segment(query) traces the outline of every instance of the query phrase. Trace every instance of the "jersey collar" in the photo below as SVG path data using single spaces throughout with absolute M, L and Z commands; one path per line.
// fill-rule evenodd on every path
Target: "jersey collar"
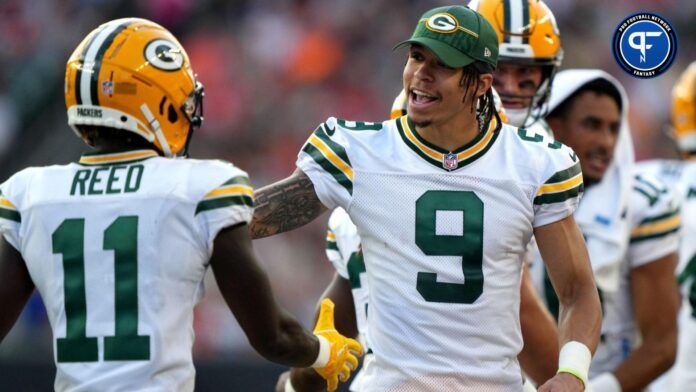
M 465 145 L 453 151 L 448 151 L 441 148 L 430 143 L 421 137 L 415 129 L 414 125 L 407 116 L 402 116 L 395 120 L 400 135 L 406 145 L 428 162 L 441 169 L 448 171 L 456 170 L 465 166 L 484 155 L 497 139 L 501 126 L 494 117 L 492 118 L 486 131 L 478 134 L 475 138 Z
M 78 163 L 86 166 L 105 165 L 124 164 L 131 163 L 158 156 L 160 155 L 155 151 L 150 149 L 139 149 L 135 150 L 105 151 L 89 152 L 83 154 Z

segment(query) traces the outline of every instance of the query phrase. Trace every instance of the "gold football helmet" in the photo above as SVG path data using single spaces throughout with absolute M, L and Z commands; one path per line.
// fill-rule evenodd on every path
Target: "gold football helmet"
M 108 22 L 93 30 L 77 47 L 67 62 L 65 80 L 65 98 L 68 115 L 68 123 L 80 137 L 79 126 L 100 126 L 132 132 L 150 142 L 166 156 L 186 154 L 192 131 L 203 123 L 202 110 L 203 87 L 197 80 L 191 68 L 188 56 L 179 42 L 168 30 L 148 20 L 135 18 L 124 18 Z
M 523 115 L 522 124 L 532 113 L 535 120 L 545 114 L 543 106 L 547 102 L 553 77 L 563 58 L 559 31 L 553 14 L 544 2 L 540 0 L 472 0 L 468 6 L 480 13 L 491 23 L 499 38 L 499 63 L 506 63 L 531 66 L 541 66 L 543 71 L 542 81 L 532 99 L 530 107 L 522 110 L 521 114 L 508 110 L 508 114 L 511 118 Z
M 689 65 L 689 66 L 682 74 L 675 85 L 672 91 L 672 113 L 671 118 L 673 134 L 676 140 L 677 146 L 681 153 L 692 156 L 696 155 L 696 60 Z

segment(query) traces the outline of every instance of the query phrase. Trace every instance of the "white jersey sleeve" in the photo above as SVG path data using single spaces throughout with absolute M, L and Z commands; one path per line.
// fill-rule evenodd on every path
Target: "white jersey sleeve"
M 337 208 L 331 214 L 328 225 L 326 251 L 327 257 L 341 277 L 351 280 L 351 287 L 360 286 L 360 281 L 355 279 L 360 279 L 359 274 L 365 270 L 364 263 L 359 263 L 362 267 L 355 265 L 351 265 L 351 259 L 355 253 L 360 251 L 360 238 L 357 232 L 357 229 L 346 212 L 341 208 Z
M 344 136 L 345 131 L 336 118 L 332 117 L 325 122 L 318 126 L 309 138 L 298 155 L 297 165 L 312 181 L 317 196 L 324 206 L 330 209 L 340 206 L 346 208 L 350 203 L 353 192 L 353 170 L 347 151 L 348 139 Z
M 681 222 L 680 207 L 680 201 L 676 193 L 654 177 L 646 174 L 637 174 L 635 178 L 631 204 L 632 208 L 632 228 L 629 249 L 629 259 L 632 269 L 663 257 L 668 254 L 678 251 L 679 241 L 679 231 Z
M 533 223 L 534 228 L 561 220 L 574 213 L 577 207 L 584 188 L 583 181 L 579 159 L 573 150 L 559 142 L 538 134 L 524 134 L 525 130 L 519 129 L 519 135 L 524 139 L 545 143 L 551 151 L 547 155 L 545 182 L 538 187 L 533 201 L 535 215 Z
M 19 211 L 18 205 L 21 205 L 24 194 L 24 190 L 31 177 L 32 168 L 21 171 L 14 175 L 0 186 L 0 231 L 7 242 L 11 244 L 16 250 L 21 250 L 21 238 L 20 234 L 21 224 L 21 215 Z
M 246 173 L 230 163 L 222 161 L 198 161 L 199 165 L 194 170 L 200 171 L 200 176 L 195 176 L 191 178 L 213 178 L 214 180 L 199 181 L 198 184 L 192 183 L 192 187 L 200 188 L 199 192 L 202 196 L 195 209 L 195 217 L 202 232 L 209 251 L 212 251 L 212 243 L 221 229 L 240 224 L 248 224 L 253 217 L 254 192 L 248 177 Z M 217 183 L 210 187 L 211 183 Z

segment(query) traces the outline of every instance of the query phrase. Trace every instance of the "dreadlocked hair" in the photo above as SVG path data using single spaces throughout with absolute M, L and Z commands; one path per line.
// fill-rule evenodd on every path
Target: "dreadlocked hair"
M 488 64 L 480 61 L 476 61 L 464 67 L 462 76 L 460 80 L 460 85 L 465 87 L 463 102 L 469 99 L 471 103 L 470 112 L 476 111 L 476 115 L 479 125 L 479 131 L 482 132 L 486 129 L 491 120 L 495 117 L 497 125 L 502 123 L 494 104 L 492 88 L 489 88 L 484 94 L 477 98 L 476 93 L 480 85 L 480 81 L 479 76 L 486 73 L 493 73 L 493 68 Z

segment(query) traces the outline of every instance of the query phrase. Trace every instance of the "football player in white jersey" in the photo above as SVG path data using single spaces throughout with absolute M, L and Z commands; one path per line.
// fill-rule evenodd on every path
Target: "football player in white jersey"
M 84 154 L 76 164 L 23 169 L 0 186 L 0 232 L 3 238 L 0 254 L 0 278 L 5 282 L 0 288 L 0 340 L 8 333 L 34 288 L 38 290 L 46 306 L 53 333 L 56 367 L 55 389 L 59 391 L 193 391 L 195 371 L 192 362 L 193 308 L 203 294 L 203 275 L 211 265 L 223 296 L 254 347 L 266 359 L 292 366 L 313 366 L 334 389 L 339 377 L 345 379 L 358 361 L 351 351 L 360 351 L 359 342 L 340 336 L 333 327 L 333 304 L 325 302 L 313 336 L 276 303 L 267 277 L 254 256 L 247 226 L 253 214 L 253 191 L 246 173 L 227 162 L 171 158 L 186 155 L 193 130 L 201 125 L 203 89 L 194 76 L 187 54 L 173 35 L 161 26 L 141 18 L 111 20 L 88 34 L 67 62 L 65 92 L 69 126 L 96 151 Z
M 676 332 L 676 287 L 672 272 L 675 266 L 680 220 L 678 198 L 656 180 L 644 175 L 635 177 L 627 213 L 629 221 L 630 237 L 626 235 L 627 249 L 617 265 L 603 266 L 595 262 L 603 248 L 592 246 L 596 233 L 580 222 L 580 228 L 586 232 L 590 256 L 598 281 L 603 274 L 602 268 L 617 269 L 617 285 L 610 290 L 600 285 L 604 314 L 601 339 L 590 370 L 590 383 L 595 392 L 633 391 L 642 389 L 668 368 L 674 356 Z M 584 180 L 590 192 L 603 181 L 609 167 L 612 163 L 621 132 L 627 132 L 623 127 L 628 102 L 619 83 L 605 73 L 586 70 L 569 70 L 559 73 L 553 94 L 558 94 L 563 86 L 565 98 L 554 103 L 547 119 L 557 139 L 573 148 L 580 158 Z M 592 209 L 592 198 L 582 199 L 576 215 Z M 596 202 L 608 204 L 606 200 L 597 199 Z M 642 336 L 642 344 L 636 337 Z
M 562 347 L 558 374 L 540 388 L 544 390 L 583 390 L 592 350 L 598 342 L 601 319 L 598 296 L 592 278 L 584 242 L 572 215 L 583 187 L 576 154 L 562 144 L 501 123 L 492 104 L 492 72 L 497 62 L 498 42 L 494 29 L 476 12 L 464 6 L 445 6 L 427 11 L 419 21 L 412 37 L 401 44 L 409 46 L 409 57 L 403 73 L 404 89 L 409 94 L 408 116 L 379 123 L 354 122 L 331 118 L 317 128 L 299 153 L 296 172 L 288 178 L 259 190 L 251 229 L 255 237 L 272 235 L 304 225 L 328 209 L 344 207 L 359 231 L 369 287 L 370 318 L 367 334 L 375 358 L 365 371 L 364 391 L 417 390 L 513 390 L 522 388 L 522 377 L 517 358 L 522 345 L 519 323 L 519 299 L 522 258 L 533 233 L 537 239 L 563 303 L 560 331 Z
M 678 317 L 678 339 L 676 360 L 672 368 L 663 379 L 660 379 L 654 389 L 660 391 L 683 391 L 692 390 L 696 384 L 696 311 L 696 243 L 692 239 L 696 237 L 696 164 L 694 160 L 696 156 L 696 62 L 692 62 L 679 78 L 672 91 L 672 132 L 681 160 L 654 160 L 641 162 L 638 169 L 641 173 L 645 172 L 652 173 L 674 188 L 682 196 L 682 239 L 679 250 L 678 281 L 681 286 L 682 299 Z
M 555 74 L 562 61 L 563 55 L 559 32 L 554 15 L 542 0 L 472 0 L 468 7 L 478 12 L 488 20 L 498 36 L 499 48 L 499 59 L 494 75 L 493 86 L 500 96 L 507 116 L 506 122 L 515 126 L 527 128 L 532 133 L 551 136 L 551 130 L 542 118 L 546 113 L 548 100 Z M 402 91 L 392 106 L 392 117 L 405 115 L 407 108 L 407 95 Z

